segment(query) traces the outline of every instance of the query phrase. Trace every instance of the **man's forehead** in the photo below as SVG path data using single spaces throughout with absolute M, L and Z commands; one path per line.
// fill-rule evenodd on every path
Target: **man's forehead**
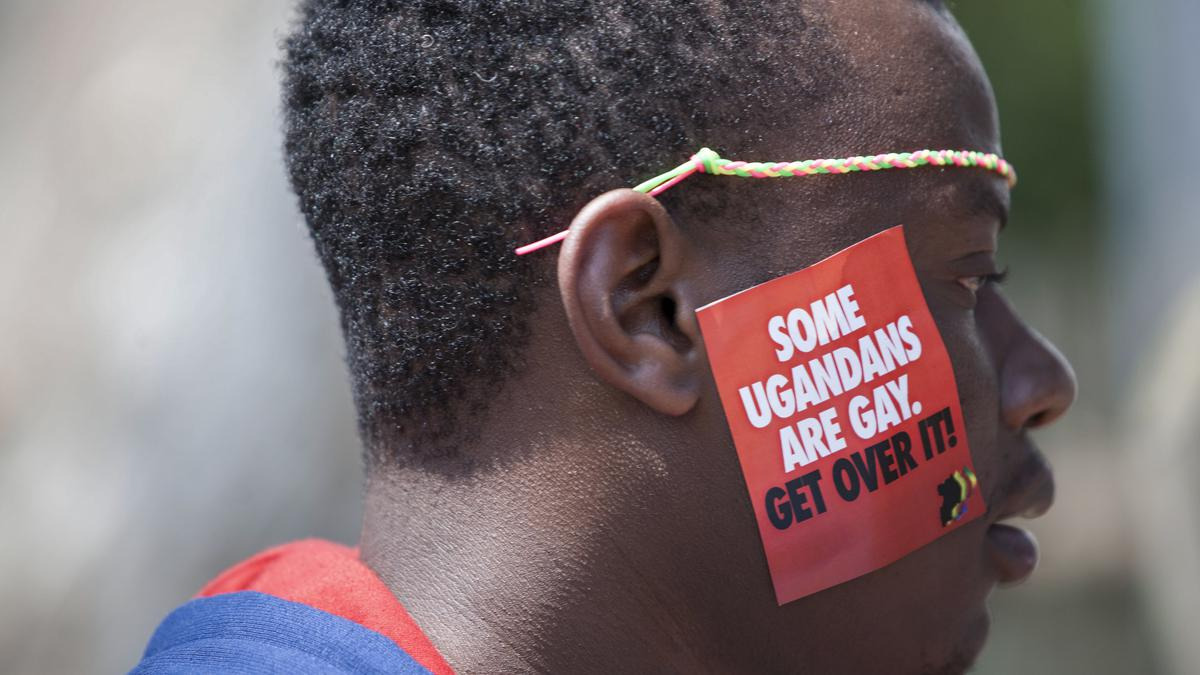
M 842 53 L 844 87 L 837 87 L 829 101 L 813 110 L 786 104 L 805 90 L 800 82 L 794 92 L 780 91 L 779 123 L 759 139 L 737 138 L 733 143 L 714 145 L 737 159 L 784 161 L 935 149 L 960 149 L 1000 153 L 998 121 L 992 91 L 974 50 L 951 15 L 937 4 L 911 0 L 880 0 L 868 3 L 818 2 L 807 6 Z M 727 184 L 715 189 L 754 193 L 747 207 L 759 224 L 753 228 L 720 228 L 713 243 L 724 252 L 738 250 L 755 262 L 754 282 L 810 264 L 890 225 L 928 223 L 946 231 L 969 229 L 972 235 L 956 237 L 956 246 L 994 247 L 999 227 L 1007 220 L 1009 193 L 1003 177 L 979 168 L 923 167 L 910 170 L 799 178 L 768 185 Z M 729 265 L 742 257 L 724 258 Z
M 960 148 L 999 153 L 999 133 L 993 93 L 975 51 L 952 16 L 938 5 L 912 0 L 883 0 L 867 3 L 829 3 L 827 7 L 828 29 L 846 54 L 848 66 L 844 100 L 833 102 L 826 115 L 829 124 L 821 130 L 829 135 L 825 143 L 836 147 L 821 148 L 822 156 L 913 150 L 924 148 Z M 816 139 L 804 130 L 811 129 L 813 120 L 795 119 L 795 128 L 811 141 Z

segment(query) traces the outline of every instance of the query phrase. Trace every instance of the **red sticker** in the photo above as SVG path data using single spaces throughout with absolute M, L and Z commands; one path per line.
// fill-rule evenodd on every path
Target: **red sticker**
M 778 602 L 784 604 L 881 568 L 984 513 L 985 507 L 971 461 L 955 379 L 947 352 L 926 304 L 906 248 L 902 227 L 897 226 L 864 240 L 812 266 L 724 298 L 697 310 L 700 326 L 756 517 Z

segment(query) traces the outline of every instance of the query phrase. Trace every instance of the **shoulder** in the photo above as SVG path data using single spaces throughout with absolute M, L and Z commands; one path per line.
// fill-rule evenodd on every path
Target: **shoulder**
M 302 604 L 255 591 L 242 591 L 195 599 L 183 605 L 168 615 L 151 638 L 141 662 L 133 669 L 133 673 L 155 673 L 209 671 L 322 673 L 397 673 L 426 675 L 430 673 L 388 637 L 345 618 Z

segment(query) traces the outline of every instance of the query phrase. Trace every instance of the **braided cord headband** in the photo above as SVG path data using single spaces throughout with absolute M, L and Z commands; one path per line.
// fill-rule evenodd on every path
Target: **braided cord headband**
M 789 162 L 747 162 L 726 160 L 709 148 L 702 148 L 685 163 L 669 171 L 637 185 L 634 190 L 656 196 L 696 172 L 718 175 L 757 178 L 772 178 L 835 174 L 926 166 L 940 166 L 977 167 L 993 171 L 1006 178 L 1010 187 L 1016 184 L 1016 172 L 1011 164 L 996 154 L 974 151 L 934 150 L 861 156 L 837 159 L 820 159 Z M 516 249 L 516 255 L 524 255 L 560 242 L 567 237 L 568 231 L 564 231 Z

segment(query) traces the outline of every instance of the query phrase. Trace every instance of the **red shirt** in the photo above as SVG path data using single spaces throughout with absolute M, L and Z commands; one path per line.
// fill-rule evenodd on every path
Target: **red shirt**
M 453 670 L 381 579 L 359 559 L 356 549 L 324 540 L 310 539 L 285 544 L 262 552 L 221 573 L 198 593 L 197 598 L 242 591 L 256 591 L 301 604 L 353 621 L 388 638 L 434 675 L 453 675 Z

